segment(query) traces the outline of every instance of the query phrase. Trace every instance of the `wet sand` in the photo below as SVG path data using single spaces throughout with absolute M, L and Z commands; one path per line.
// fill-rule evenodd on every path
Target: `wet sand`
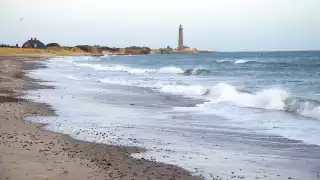
M 0 180 L 9 179 L 17 180 L 18 179 L 34 180 L 41 179 L 69 180 L 84 179 L 125 179 L 129 180 L 136 179 L 163 179 L 167 180 L 172 179 L 182 179 L 186 180 L 199 179 L 188 172 L 178 167 L 142 159 L 134 159 L 129 154 L 144 151 L 142 148 L 116 146 L 99 144 L 75 140 L 65 135 L 46 131 L 40 129 L 41 125 L 25 121 L 23 118 L 37 116 L 54 116 L 54 110 L 47 105 L 28 101 L 18 97 L 27 89 L 50 88 L 37 84 L 37 80 L 29 78 L 24 75 L 24 70 L 38 68 L 42 68 L 35 62 L 25 62 L 28 61 L 42 61 L 49 57 L 0 56 Z M 108 136 L 108 134 L 100 134 L 103 136 Z

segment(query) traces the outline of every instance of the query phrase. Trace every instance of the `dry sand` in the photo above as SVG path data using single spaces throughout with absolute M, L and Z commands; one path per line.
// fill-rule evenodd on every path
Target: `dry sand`
M 4 56 L 0 56 L 0 180 L 8 179 L 17 180 L 29 180 L 46 179 L 51 180 L 104 179 L 126 179 L 124 180 L 141 179 L 145 180 L 154 179 L 182 179 L 186 180 L 199 179 L 198 177 L 191 176 L 190 173 L 178 167 L 146 160 L 135 159 L 129 156 L 132 152 L 143 151 L 138 148 L 113 146 L 80 141 L 72 139 L 65 135 L 55 133 L 46 131 L 40 129 L 38 124 L 31 123 L 23 120 L 25 117 L 36 116 L 50 116 L 54 115 L 54 111 L 48 106 L 44 104 L 32 102 L 19 98 L 23 90 L 34 88 L 50 88 L 36 84 L 34 80 L 24 76 L 23 69 L 41 68 L 35 63 L 25 63 L 25 61 L 43 60 L 46 58 L 40 57 Z

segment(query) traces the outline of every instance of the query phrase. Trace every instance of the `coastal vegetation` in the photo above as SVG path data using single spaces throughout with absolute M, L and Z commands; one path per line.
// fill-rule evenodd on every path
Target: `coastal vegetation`
M 3 47 L 10 48 L 19 48 L 16 46 L 14 46 L 6 44 L 0 44 L 0 48 L 5 48 Z
M 57 43 L 50 43 L 46 45 L 47 48 L 52 47 L 62 47 Z
M 156 49 L 152 49 L 148 47 L 133 46 L 122 48 L 112 47 L 97 45 L 86 45 L 66 46 L 62 46 L 54 41 L 53 43 L 49 43 L 44 46 L 46 47 L 42 49 L 30 46 L 23 46 L 21 49 L 18 45 L 14 46 L 6 44 L 0 44 L 0 54 L 37 54 L 70 55 L 92 55 L 96 56 L 109 55 L 123 55 L 130 54 L 134 55 L 141 54 L 166 54 L 193 52 L 192 53 L 199 51 L 188 47 L 184 47 L 184 52 L 178 52 L 177 49 L 174 49 L 169 46 L 165 48 Z
M 123 50 L 125 50 L 125 54 L 149 54 L 151 53 L 151 49 L 148 47 L 144 47 L 130 46 L 132 47 L 127 47 Z
M 79 49 L 74 48 L 70 50 L 64 49 L 45 49 L 27 48 L 20 48 L 2 47 L 4 48 L 0 48 L 0 54 L 9 55 L 19 54 L 22 55 L 63 55 L 61 56 L 68 55 L 91 55 Z
M 115 54 L 119 55 L 130 54 L 150 54 L 152 50 L 148 47 L 137 47 L 135 46 L 123 48 L 117 48 L 113 47 L 113 48 L 105 46 L 98 46 L 82 45 L 78 45 L 74 47 L 66 46 L 60 46 L 59 44 L 55 43 L 50 43 L 46 45 L 47 49 L 29 48 L 18 48 L 14 46 L 6 45 L 0 45 L 0 54 L 44 54 L 65 55 L 96 55 Z

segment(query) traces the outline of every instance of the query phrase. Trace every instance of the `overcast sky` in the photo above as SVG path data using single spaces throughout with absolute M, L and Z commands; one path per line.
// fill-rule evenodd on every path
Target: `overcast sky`
M 225 51 L 248 51 L 271 50 L 313 50 L 320 49 L 320 0 L 162 0 L 158 1 L 152 0 L 0 0 L 0 43 L 20 44 L 31 37 L 36 37 L 46 44 L 50 42 L 57 42 L 62 45 L 93 44 L 121 47 L 133 45 L 142 46 L 149 46 L 153 48 L 165 47 L 169 45 L 173 47 L 177 46 L 178 25 L 182 24 L 184 28 L 184 39 L 185 45 L 202 49 Z

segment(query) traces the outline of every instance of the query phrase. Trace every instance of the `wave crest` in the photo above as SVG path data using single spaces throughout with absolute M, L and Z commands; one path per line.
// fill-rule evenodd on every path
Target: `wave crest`
M 197 97 L 206 99 L 208 101 L 205 103 L 229 103 L 233 105 L 241 107 L 256 108 L 270 110 L 275 110 L 284 111 L 297 114 L 301 116 L 308 117 L 320 120 L 320 103 L 314 100 L 300 99 L 290 96 L 290 93 L 284 90 L 276 88 L 271 88 L 262 90 L 258 92 L 252 93 L 247 91 L 239 90 L 235 87 L 231 85 L 223 83 L 219 83 L 214 86 L 210 88 L 205 87 L 196 85 L 170 85 L 164 86 L 159 89 L 161 92 L 174 94 L 179 95 L 183 95 L 191 97 Z
M 169 74 L 171 73 L 176 74 L 183 73 L 184 71 L 183 69 L 173 66 L 158 68 L 160 69 L 136 68 L 119 65 L 104 65 L 98 64 L 80 63 L 75 63 L 74 62 L 75 66 L 82 67 L 87 67 L 92 68 L 99 71 L 119 71 L 126 72 L 134 74 L 143 73 L 165 73 Z
M 198 68 L 192 68 L 190 69 L 186 69 L 184 72 L 185 75 L 206 75 L 210 73 L 211 71 L 206 69 Z
M 174 73 L 179 74 L 180 73 L 184 73 L 184 70 L 180 68 L 173 66 L 169 66 L 171 67 L 164 67 L 157 70 L 158 72 L 165 73 Z
M 216 60 L 217 63 L 227 63 L 240 64 L 252 62 L 262 63 L 264 62 L 260 62 L 252 60 L 248 60 L 240 59 L 235 61 L 233 60 L 229 60 L 223 59 L 221 60 Z
M 320 120 L 320 102 L 313 100 L 302 99 L 291 97 L 287 91 L 280 89 L 275 88 L 267 89 L 254 93 L 251 93 L 237 90 L 235 87 L 224 83 L 219 83 L 213 87 L 207 95 L 211 103 L 228 102 L 237 106 L 243 107 L 258 108 L 272 110 L 277 110 L 295 113 L 305 117 L 308 117 Z
M 285 105 L 284 101 L 290 96 L 287 92 L 280 89 L 266 89 L 256 93 L 250 93 L 242 91 L 237 90 L 234 86 L 223 83 L 219 83 L 212 88 L 211 87 L 210 92 L 208 95 L 211 102 L 229 102 L 233 104 L 238 106 L 247 107 L 267 109 L 280 110 L 284 110 Z
M 235 64 L 241 64 L 246 63 L 251 61 L 248 60 L 238 60 L 233 63 Z
M 173 66 L 163 67 L 158 69 L 136 68 L 119 65 L 103 65 L 99 64 L 79 63 L 75 63 L 74 62 L 75 66 L 82 67 L 87 67 L 92 68 L 99 71 L 119 71 L 126 72 L 134 74 L 151 73 L 156 73 L 175 74 L 195 75 L 206 75 L 210 73 L 211 71 L 206 69 L 200 68 L 183 69 L 178 67 Z
M 187 85 L 171 83 L 166 83 L 159 81 L 153 81 L 149 82 L 141 81 L 130 81 L 123 79 L 111 79 L 108 78 L 99 80 L 99 82 L 131 86 L 135 86 L 149 88 L 168 94 L 179 95 L 190 97 L 199 98 L 206 100 L 206 103 L 226 103 L 240 107 L 255 108 L 270 110 L 275 110 L 284 111 L 297 114 L 306 117 L 308 117 L 320 120 L 320 102 L 315 100 L 303 99 L 290 96 L 290 93 L 284 90 L 276 88 L 263 89 L 263 90 L 254 93 L 247 91 L 238 89 L 234 86 L 224 83 L 219 83 L 210 88 L 199 85 Z
M 320 120 L 320 102 L 319 102 L 315 100 L 304 99 L 296 98 L 290 98 L 292 99 L 287 99 L 286 104 L 285 110 L 289 112 L 293 112 L 303 116 L 318 119 Z

